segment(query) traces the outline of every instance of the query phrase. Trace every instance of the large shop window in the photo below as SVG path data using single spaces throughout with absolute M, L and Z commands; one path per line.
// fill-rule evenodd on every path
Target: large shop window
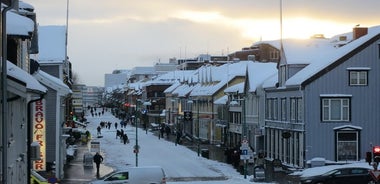
M 350 121 L 350 110 L 351 110 L 350 106 L 350 102 L 351 98 L 349 97 L 322 97 L 322 108 L 321 113 L 322 111 L 322 121 Z
M 359 157 L 359 151 L 358 153 L 359 143 L 359 132 L 357 131 L 338 131 L 340 130 L 336 131 L 336 146 L 337 150 L 336 151 L 337 161 L 357 161 Z

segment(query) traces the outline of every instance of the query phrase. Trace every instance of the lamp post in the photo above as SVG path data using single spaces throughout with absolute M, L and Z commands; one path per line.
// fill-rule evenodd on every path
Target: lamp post
M 135 131 L 136 129 L 135 136 L 135 144 L 134 148 L 135 156 L 135 166 L 138 167 L 138 154 L 139 150 L 138 139 L 138 132 L 137 119 L 137 115 L 138 107 L 137 109 L 138 103 L 138 99 L 136 99 L 135 112 L 134 118 L 135 122 L 135 129 L 136 127 Z
M 148 127 L 149 118 L 148 115 L 148 106 L 152 105 L 150 101 L 146 101 L 142 104 L 145 106 L 145 110 L 143 114 L 143 119 L 146 133 L 147 135 Z
M 241 101 L 242 111 L 242 115 L 240 119 L 241 119 L 242 127 L 242 145 L 240 149 L 241 149 L 244 156 L 243 155 L 244 163 L 244 179 L 248 178 L 247 177 L 247 168 L 248 146 L 247 133 L 246 120 L 245 97 L 241 98 L 243 99 L 235 99 L 230 102 L 230 105 L 236 105 L 240 104 L 236 101 Z M 237 93 L 238 95 L 238 92 Z
M 200 104 L 198 98 L 196 102 L 197 106 L 197 130 L 198 144 L 197 144 L 198 158 L 200 155 L 200 121 L 199 112 Z

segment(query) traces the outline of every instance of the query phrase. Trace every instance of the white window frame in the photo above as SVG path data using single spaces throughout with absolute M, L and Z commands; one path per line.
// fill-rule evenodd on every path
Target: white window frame
M 348 161 L 346 160 L 353 161 L 357 161 L 359 158 L 359 132 L 357 131 L 343 131 L 341 130 L 336 132 L 336 157 L 337 161 Z M 339 140 L 339 134 L 355 134 L 355 140 Z M 346 152 L 350 154 L 352 156 L 353 155 L 356 157 L 354 158 L 348 158 L 343 156 L 345 155 L 341 153 L 343 152 Z
M 367 86 L 368 84 L 368 70 L 350 70 L 349 73 L 349 85 L 352 86 Z
M 321 108 L 322 121 L 326 122 L 327 121 L 350 121 L 350 113 L 351 109 L 350 104 L 351 98 L 347 97 L 323 97 L 321 101 L 322 109 Z M 335 110 L 339 112 L 335 113 L 331 111 Z M 336 115 L 340 117 L 338 118 L 334 118 Z

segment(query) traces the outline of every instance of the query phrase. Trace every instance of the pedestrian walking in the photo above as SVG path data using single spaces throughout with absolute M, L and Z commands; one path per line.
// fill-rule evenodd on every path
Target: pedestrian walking
M 170 127 L 167 125 L 165 127 L 165 131 L 167 139 L 169 139 L 169 138 L 171 131 Z
M 180 144 L 181 144 L 181 140 L 182 134 L 181 132 L 177 130 L 176 133 L 176 140 L 175 145 Z
M 115 127 L 116 130 L 118 126 L 118 123 L 116 121 L 114 125 Z
M 101 135 L 101 127 L 99 125 L 97 128 L 97 134 L 98 136 Z
M 100 163 L 104 162 L 103 161 L 103 157 L 98 153 L 100 152 L 98 152 L 94 155 L 93 160 L 96 164 L 96 166 L 97 172 L 96 170 L 97 177 L 99 177 L 99 173 Z
M 119 136 L 121 139 L 121 131 L 117 130 L 116 133 L 116 140 Z
M 162 136 L 163 139 L 165 130 L 165 124 L 162 123 L 160 127 L 160 129 L 159 140 Z
M 129 142 L 127 134 L 124 134 L 123 136 L 123 140 L 124 144 L 129 143 Z
M 111 126 L 111 122 L 108 122 L 108 128 L 109 130 Z

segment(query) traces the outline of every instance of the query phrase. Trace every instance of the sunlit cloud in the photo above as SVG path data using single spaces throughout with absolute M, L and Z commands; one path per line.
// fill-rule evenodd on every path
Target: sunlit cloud
M 195 22 L 205 23 L 209 23 L 224 19 L 226 19 L 218 12 L 208 12 L 190 11 L 181 11 L 174 15 L 172 16 L 177 18 L 189 20 Z

